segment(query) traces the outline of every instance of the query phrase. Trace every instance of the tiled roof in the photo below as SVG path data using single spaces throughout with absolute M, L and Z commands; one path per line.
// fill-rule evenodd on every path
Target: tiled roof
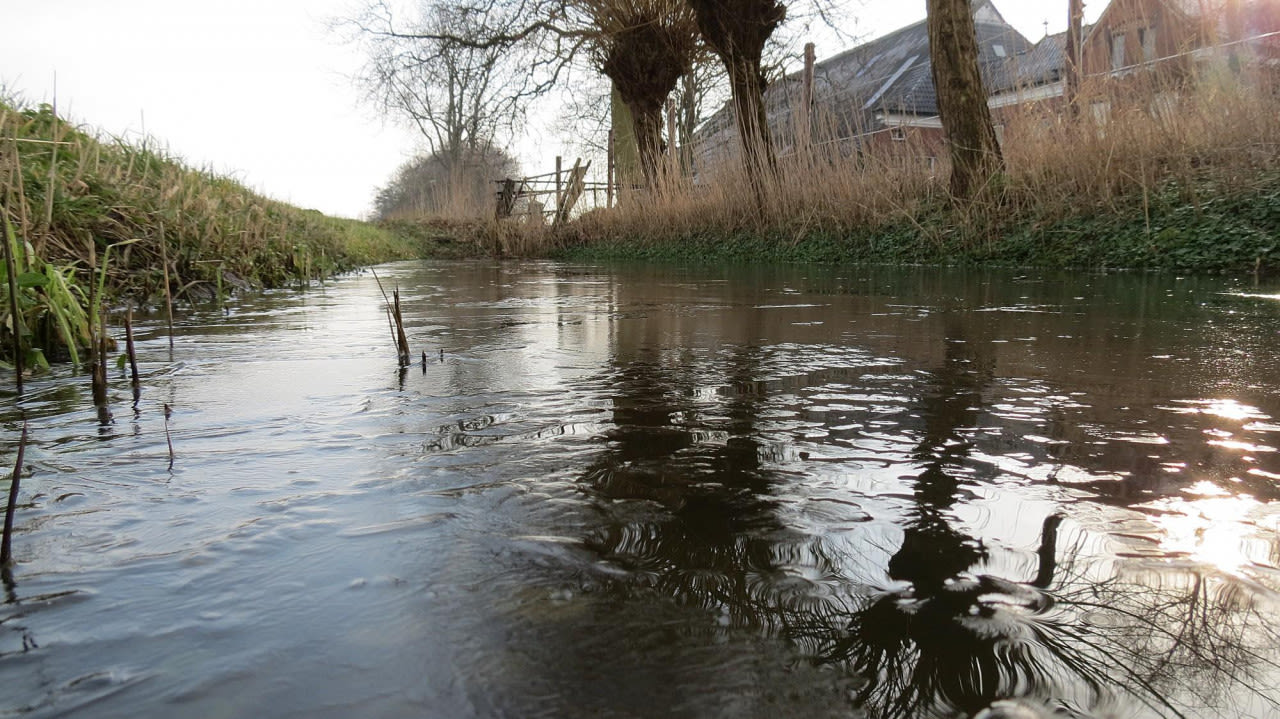
M 814 95 L 815 104 L 869 112 L 880 110 L 921 114 L 937 113 L 936 98 L 932 84 L 927 23 L 922 21 L 815 64 Z M 1007 59 L 1031 50 L 1032 45 L 1009 24 L 983 21 L 975 24 L 984 79 L 989 86 L 1007 83 Z M 798 72 L 773 85 L 765 94 L 772 113 L 790 106 L 790 97 L 797 96 L 800 79 Z
M 1061 79 L 1066 65 L 1066 49 L 1067 31 L 1054 35 L 1046 36 L 1029 51 L 1012 59 L 1011 75 L 1017 85 L 1027 86 L 1055 82 Z M 1008 89 L 1013 85 L 1008 83 L 1004 86 L 988 88 L 992 91 Z
M 876 119 L 876 114 L 902 114 L 930 117 L 937 115 L 937 99 L 932 82 L 927 24 L 923 20 L 817 63 L 814 80 L 814 116 L 835 124 L 830 129 L 843 138 L 882 128 Z M 1004 21 L 989 0 L 983 0 L 974 11 L 981 67 L 987 91 L 992 94 L 1059 82 L 1065 72 L 1066 32 L 1048 36 L 1033 45 Z M 794 73 L 772 84 L 765 93 L 771 127 L 779 137 L 786 138 L 801 91 L 800 73 Z M 1280 31 L 1280 0 L 1240 0 L 1242 25 L 1246 38 Z M 1165 3 L 1191 19 L 1204 18 L 1225 32 L 1225 0 L 1151 0 Z M 700 132 L 703 146 L 724 148 L 736 143 L 731 110 L 727 105 L 706 122 Z M 1280 36 L 1255 44 L 1280 47 Z
M 937 115 L 937 100 L 932 81 L 927 22 L 923 20 L 814 64 L 814 115 L 834 122 L 840 135 L 854 135 L 874 128 L 876 112 L 928 116 Z M 1047 76 L 1055 57 L 1061 58 L 1060 48 L 1055 56 L 1051 46 L 1034 46 L 1003 19 L 989 2 L 981 2 L 974 11 L 980 66 L 989 91 L 1027 82 L 1033 73 L 1018 60 L 1033 60 L 1038 74 Z M 771 84 L 765 94 L 770 124 L 776 133 L 789 126 L 801 92 L 801 73 L 794 73 Z M 730 106 L 726 105 L 702 126 L 703 143 L 718 144 L 736 142 Z

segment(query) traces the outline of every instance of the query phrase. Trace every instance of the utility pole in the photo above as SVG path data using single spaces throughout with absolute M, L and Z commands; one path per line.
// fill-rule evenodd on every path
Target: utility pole
M 614 196 L 616 176 L 616 162 L 615 131 L 611 127 L 608 133 L 607 146 L 606 181 L 606 208 L 612 208 L 614 203 Z

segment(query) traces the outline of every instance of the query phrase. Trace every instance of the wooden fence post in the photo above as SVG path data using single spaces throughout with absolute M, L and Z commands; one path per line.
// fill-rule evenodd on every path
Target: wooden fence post
M 563 191 L 561 175 L 562 171 L 562 156 L 556 156 L 555 161 L 555 207 L 559 208 L 562 202 L 562 193 Z
M 612 208 L 614 199 L 614 183 L 616 171 L 615 142 L 614 130 L 610 129 L 608 133 L 607 146 L 606 189 L 606 208 Z
M 558 225 L 568 220 L 572 210 L 585 188 L 585 177 L 590 165 L 590 161 L 584 167 L 579 157 L 569 173 L 569 177 L 562 204 L 557 207 L 553 225 Z
M 810 42 L 805 44 L 804 51 L 804 69 L 802 79 L 802 90 L 801 107 L 798 119 L 799 129 L 797 140 L 800 148 L 807 150 L 811 140 L 814 73 L 816 54 L 815 44 Z

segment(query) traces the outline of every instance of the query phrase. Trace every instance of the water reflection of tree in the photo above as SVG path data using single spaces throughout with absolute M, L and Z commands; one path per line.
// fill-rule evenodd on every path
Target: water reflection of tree
M 1274 621 L 1249 590 L 1193 572 L 1172 578 L 1163 573 L 1101 578 L 1091 575 L 1094 565 L 1080 546 L 1072 546 L 1050 566 L 1042 562 L 1038 578 L 1052 578 L 1042 593 L 1033 582 L 1018 582 L 985 574 L 957 577 L 938 593 L 884 592 L 853 612 L 844 630 L 829 628 L 822 661 L 842 663 L 870 679 L 858 700 L 877 717 L 899 717 L 971 715 L 1002 700 L 1017 699 L 1054 715 L 1095 716 L 1128 701 L 1142 704 L 1155 716 L 1180 717 L 1214 707 L 1221 715 L 1246 716 L 1280 711 L 1269 681 L 1278 668 L 1273 655 L 1279 638 Z M 1255 709 L 1222 707 L 1239 690 L 1253 698 Z M 1046 523 L 1046 542 L 1052 542 L 1058 528 L 1056 517 Z
M 1046 686 L 1051 678 L 1024 655 L 1025 642 L 1018 641 L 1023 631 L 1011 614 L 1038 610 L 1048 603 L 1033 589 L 989 575 L 966 574 L 988 557 L 985 546 L 959 529 L 951 510 L 969 492 L 966 485 L 976 480 L 965 464 L 982 411 L 983 392 L 993 378 L 993 360 L 982 351 L 989 344 L 968 342 L 954 321 L 948 323 L 944 364 L 932 372 L 916 406 L 918 443 L 912 454 L 920 469 L 913 483 L 913 507 L 906 517 L 901 545 L 888 562 L 887 575 L 898 584 L 877 594 L 854 612 L 843 634 L 833 635 L 822 656 L 845 662 L 868 679 L 859 701 L 882 717 L 961 713 L 971 715 L 1025 688 Z M 1052 553 L 1047 553 L 1037 578 L 1044 582 L 1052 572 Z M 1056 535 L 1056 524 L 1046 524 L 1045 537 L 1051 542 Z
M 842 633 L 833 633 L 822 655 L 826 660 L 844 662 L 869 680 L 858 700 L 878 717 L 974 715 L 1004 699 L 1026 700 L 1043 709 L 1088 716 L 1126 695 L 1160 715 L 1183 716 L 1183 710 L 1171 698 L 1193 678 L 1205 694 L 1198 698 L 1207 706 L 1233 682 L 1274 707 L 1261 672 L 1277 668 L 1266 655 L 1277 637 L 1243 593 L 1211 593 L 1203 576 L 1190 574 L 1187 582 L 1167 587 L 1156 574 L 1140 580 L 1089 576 L 1090 565 L 1077 545 L 1061 557 L 1056 542 L 1062 518 L 1054 514 L 1044 521 L 1036 576 L 1010 579 L 981 573 L 986 548 L 957 528 L 950 510 L 966 493 L 965 461 L 981 412 L 983 390 L 992 378 L 991 361 L 981 354 L 987 343 L 966 343 L 958 327 L 951 326 L 944 365 L 934 372 L 917 406 L 923 425 L 914 457 L 923 466 L 914 483 L 915 508 L 908 517 L 901 546 L 888 563 L 889 578 L 905 583 L 879 593 L 854 612 Z M 1255 623 L 1265 638 L 1249 640 L 1247 628 Z
M 694 399 L 699 388 L 687 363 L 665 363 L 654 353 L 617 366 L 613 410 L 615 428 L 608 435 L 609 450 L 587 470 L 584 479 L 594 493 L 611 503 L 630 499 L 631 514 L 609 523 L 587 543 L 606 557 L 642 577 L 647 588 L 724 613 L 734 624 L 762 626 L 780 617 L 762 596 L 769 578 L 777 576 L 793 552 L 804 552 L 803 562 L 819 566 L 828 577 L 837 571 L 820 547 L 795 546 L 779 536 L 785 529 L 776 517 L 769 489 L 776 478 L 762 463 L 762 447 L 754 432 L 763 397 L 754 383 L 759 374 L 760 350 L 746 347 L 735 349 L 727 362 L 725 382 L 732 388 L 726 401 L 700 404 Z
M 759 439 L 762 414 L 771 399 L 760 379 L 763 353 L 747 347 L 730 350 L 718 371 L 726 388 L 715 402 L 701 401 L 697 390 L 715 373 L 651 352 L 614 364 L 613 429 L 606 451 L 586 472 L 584 481 L 609 516 L 588 544 L 642 582 L 626 581 L 624 591 L 653 591 L 720 612 L 736 626 L 758 627 L 791 639 L 822 662 L 838 664 L 866 679 L 857 702 L 874 717 L 972 716 L 1002 700 L 1017 699 L 1070 716 L 1088 716 L 1136 701 L 1158 716 L 1180 717 L 1191 711 L 1183 702 L 1210 707 L 1242 689 L 1268 710 L 1280 710 L 1267 688 L 1266 675 L 1274 670 L 1275 620 L 1242 585 L 1190 572 L 1125 575 L 1098 566 L 1094 554 L 1078 543 L 1059 548 L 1060 516 L 1045 519 L 1036 570 L 1027 576 L 1003 577 L 988 573 L 989 548 L 965 532 L 954 510 L 972 496 L 970 487 L 983 479 L 966 459 L 984 413 L 982 396 L 995 375 L 982 343 L 950 342 L 941 365 L 920 392 L 907 430 L 918 438 L 911 456 L 917 467 L 900 545 L 883 569 L 890 582 L 876 591 L 864 584 L 866 557 L 788 529 L 779 517 L 778 489 L 790 479 Z M 787 573 L 791 564 L 817 568 L 805 578 Z M 951 340 L 963 340 L 959 328 L 951 327 Z

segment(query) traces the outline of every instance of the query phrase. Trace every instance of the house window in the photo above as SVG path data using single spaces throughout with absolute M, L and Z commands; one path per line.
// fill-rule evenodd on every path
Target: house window
M 901 127 L 893 127 L 891 130 L 891 137 L 893 141 L 901 142 L 906 140 L 906 135 L 905 130 Z
M 1142 47 L 1143 61 L 1148 63 L 1156 60 L 1156 29 L 1153 27 L 1139 29 L 1138 34 L 1139 42 Z
M 1113 70 L 1117 70 L 1126 66 L 1126 52 L 1125 43 L 1126 37 L 1124 33 L 1116 33 L 1111 36 L 1111 66 Z
M 1006 51 L 1003 45 L 999 44 L 994 44 L 992 47 L 993 51 L 996 56 L 1001 58 L 1006 57 Z

